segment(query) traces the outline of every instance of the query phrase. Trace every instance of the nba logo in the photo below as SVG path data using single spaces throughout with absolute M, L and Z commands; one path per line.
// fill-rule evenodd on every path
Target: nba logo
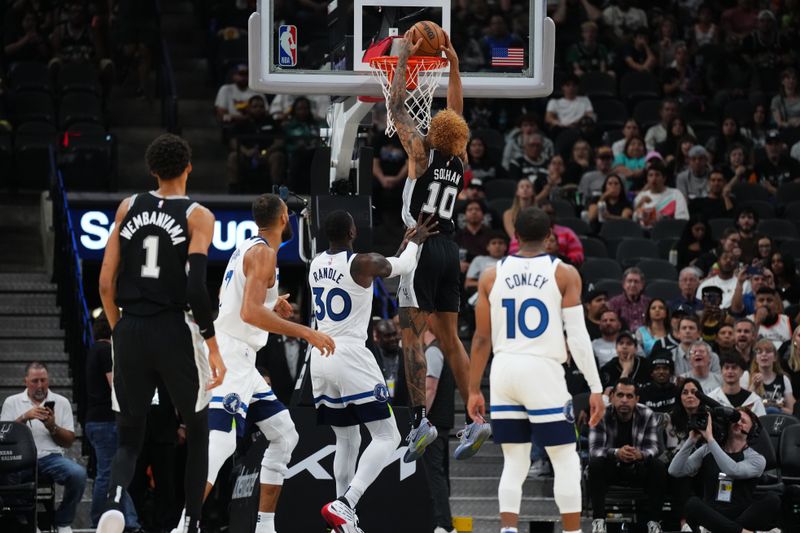
M 279 67 L 293 67 L 297 65 L 297 27 L 294 25 L 279 25 Z

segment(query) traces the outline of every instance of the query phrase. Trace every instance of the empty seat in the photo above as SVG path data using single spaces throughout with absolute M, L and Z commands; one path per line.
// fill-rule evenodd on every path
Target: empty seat
M 616 78 L 606 73 L 597 71 L 585 72 L 580 81 L 580 88 L 582 93 L 593 100 L 603 98 L 614 98 L 617 93 L 617 83 Z
M 59 160 L 59 167 L 61 171 L 65 186 L 69 190 L 108 190 L 112 181 L 114 170 L 113 162 L 114 146 L 113 136 L 103 133 L 86 133 L 70 136 L 68 144 L 62 147 Z
M 741 201 L 738 206 L 740 209 L 746 207 L 750 208 L 757 213 L 759 219 L 764 219 L 775 218 L 776 214 L 774 205 L 769 202 L 760 200 L 754 200 L 750 201 Z
M 678 275 L 676 268 L 670 263 L 667 260 L 654 258 L 640 260 L 636 265 L 643 273 L 647 281 L 660 279 L 665 280 L 677 280 Z
M 606 131 L 611 130 L 622 129 L 629 114 L 627 109 L 624 103 L 615 99 L 604 99 L 593 103 L 593 107 L 597 117 L 597 124 L 601 129 Z
M 656 222 L 652 229 L 650 231 L 650 237 L 657 241 L 664 239 L 672 238 L 679 239 L 681 236 L 687 221 L 679 219 L 664 218 Z
M 783 217 L 789 220 L 800 221 L 800 201 L 795 201 L 785 206 L 783 210 Z
M 768 202 L 771 200 L 771 195 L 765 188 L 757 184 L 743 183 L 733 185 L 732 192 L 738 203 L 739 202 L 747 202 L 757 200 Z
M 725 229 L 732 227 L 734 227 L 734 220 L 730 218 L 717 218 L 709 220 L 709 225 L 711 229 L 712 237 L 716 242 L 720 240 Z
M 505 146 L 505 139 L 502 133 L 492 128 L 482 128 L 471 131 L 472 138 L 477 137 L 483 139 L 487 149 L 496 154 L 502 154 Z
M 668 260 L 671 251 L 676 245 L 679 239 L 675 238 L 668 238 L 657 241 L 657 245 L 659 254 L 659 258 L 664 260 Z
M 80 63 L 65 63 L 60 66 L 57 77 L 57 82 L 58 92 L 63 95 L 72 92 L 88 92 L 100 94 L 100 90 L 97 72 L 93 64 L 78 62 Z
M 667 302 L 680 297 L 680 289 L 677 281 L 669 280 L 658 279 L 651 281 L 648 280 L 644 292 L 649 298 L 660 298 Z
M 15 136 L 14 145 L 15 179 L 19 186 L 26 189 L 40 190 L 49 188 L 50 159 L 49 158 L 50 150 L 55 147 L 57 139 L 56 127 L 46 122 L 29 122 L 20 125 Z
M 8 73 L 8 86 L 13 91 L 20 91 L 29 90 L 40 91 L 49 93 L 51 91 L 50 74 L 46 64 L 35 62 L 20 62 L 14 64 L 10 69 Z
M 788 414 L 776 413 L 764 415 L 759 417 L 763 430 L 767 432 L 774 450 L 780 457 L 780 441 L 782 433 L 789 427 L 800 423 L 800 419 Z
M 586 257 L 584 262 L 580 268 L 580 272 L 583 278 L 585 284 L 591 283 L 604 278 L 612 278 L 619 279 L 622 275 L 622 269 L 616 261 L 608 258 L 590 257 Z
M 562 218 L 566 218 L 575 217 L 576 214 L 574 205 L 564 200 L 558 199 L 552 199 L 551 203 L 555 210 L 556 216 L 559 223 Z
M 788 239 L 783 241 L 780 245 L 780 249 L 781 253 L 792 256 L 796 258 L 800 258 L 800 240 L 792 239 Z
M 647 258 L 658 259 L 658 245 L 653 241 L 649 239 L 639 238 L 622 239 L 618 245 L 616 251 L 616 259 L 625 268 L 632 266 L 637 263 L 642 259 Z
M 576 217 L 558 217 L 556 224 L 567 227 L 573 230 L 578 236 L 587 235 L 591 233 L 591 229 L 587 223 L 581 219 Z
M 494 198 L 488 201 L 489 206 L 496 214 L 502 218 L 504 212 L 512 206 L 513 199 L 509 197 L 502 197 L 498 198 Z
M 779 203 L 783 205 L 791 204 L 795 202 L 800 202 L 800 183 L 796 182 L 789 182 L 781 185 L 778 189 L 776 196 Z
M 599 235 L 606 240 L 611 239 L 636 238 L 641 238 L 645 236 L 640 225 L 633 221 L 628 219 L 615 219 L 605 221 L 602 226 Z
M 620 96 L 630 101 L 635 101 L 647 99 L 656 99 L 660 98 L 660 88 L 657 80 L 651 73 L 647 72 L 629 71 L 624 74 L 620 81 L 620 88 L 619 92 Z
M 608 293 L 609 298 L 622 294 L 623 290 L 621 281 L 615 279 L 601 279 L 594 283 L 595 289 L 605 291 Z
M 576 128 L 567 128 L 560 131 L 554 140 L 554 146 L 556 153 L 560 154 L 567 161 L 571 156 L 572 148 L 576 141 L 580 139 L 582 135 L 581 131 Z
M 103 119 L 102 106 L 100 100 L 96 95 L 86 92 L 74 92 L 64 95 L 60 105 L 59 116 L 59 128 L 66 129 L 72 124 L 78 122 L 94 122 L 99 124 L 103 124 Z
M 0 168 L 7 169 L 11 169 L 12 156 L 13 152 L 12 139 L 10 132 L 0 129 Z M 11 185 L 10 181 L 12 177 L 10 172 L 3 172 L 0 181 L 0 187 L 6 187 Z
M 660 116 L 661 100 L 643 100 L 636 104 L 633 110 L 633 116 L 639 124 L 643 133 L 651 126 L 657 124 L 660 120 Z
M 487 199 L 502 198 L 512 198 L 515 196 L 517 187 L 517 181 L 510 179 L 493 179 L 495 180 L 490 180 L 483 184 Z
M 55 118 L 55 109 L 52 97 L 49 93 L 38 91 L 20 91 L 9 96 L 10 103 L 9 107 L 13 116 L 14 122 L 18 125 L 27 122 L 33 121 L 54 122 Z
M 757 226 L 757 232 L 770 236 L 773 240 L 796 239 L 800 238 L 796 224 L 790 220 L 778 219 L 762 219 Z
M 584 254 L 586 258 L 594 257 L 595 258 L 608 258 L 608 253 L 606 244 L 598 238 L 585 236 L 580 236 L 580 240 L 583 246 Z
M 781 471 L 784 482 L 789 482 L 793 484 L 800 484 L 800 424 L 796 424 L 788 427 L 782 432 L 779 447 L 781 451 L 780 458 Z
M 752 121 L 755 107 L 748 99 L 739 99 L 737 100 L 731 100 L 724 106 L 723 116 L 732 116 L 741 126 L 749 125 Z

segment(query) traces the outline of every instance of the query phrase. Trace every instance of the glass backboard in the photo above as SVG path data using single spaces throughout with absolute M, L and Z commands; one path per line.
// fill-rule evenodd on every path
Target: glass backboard
M 496 3 L 496 11 L 483 1 L 442 0 L 310 0 L 302 4 L 291 0 L 259 0 L 257 10 L 249 19 L 249 49 L 250 85 L 253 89 L 274 94 L 304 94 L 381 96 L 381 87 L 371 75 L 369 65 L 362 61 L 364 53 L 371 45 L 389 36 L 402 35 L 418 21 L 431 19 L 448 31 L 459 58 L 465 97 L 529 98 L 547 96 L 552 89 L 555 26 L 546 15 L 546 0 L 515 0 Z M 435 95 L 445 96 L 447 80 L 445 74 Z

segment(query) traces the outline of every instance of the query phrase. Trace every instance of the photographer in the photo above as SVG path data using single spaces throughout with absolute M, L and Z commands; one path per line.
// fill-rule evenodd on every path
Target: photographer
M 733 533 L 769 530 L 777 525 L 781 507 L 780 498 L 775 494 L 769 494 L 758 500 L 754 499 L 754 491 L 766 465 L 766 459 L 749 445 L 757 439 L 761 428 L 758 419 L 749 409 L 743 407 L 737 409 L 727 416 L 716 415 L 724 419 L 725 437 L 720 439 L 721 447 L 712 429 L 712 416 L 708 416 L 705 429 L 691 431 L 690 435 L 670 464 L 669 475 L 677 477 L 688 477 L 700 474 L 704 489 L 703 500 L 695 496 L 690 498 L 685 507 L 687 522 L 694 532 L 703 527 L 717 533 Z M 695 450 L 695 445 L 701 436 L 706 442 Z

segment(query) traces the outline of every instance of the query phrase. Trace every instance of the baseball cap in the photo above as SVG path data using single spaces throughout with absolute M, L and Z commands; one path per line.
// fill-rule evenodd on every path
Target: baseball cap
M 688 155 L 690 157 L 708 157 L 709 155 L 708 151 L 701 145 L 695 145 L 689 150 Z
M 587 303 L 592 301 L 598 297 L 603 296 L 608 297 L 608 292 L 602 289 L 596 288 L 592 285 L 589 285 L 584 295 L 583 301 Z
M 596 153 L 596 157 L 600 158 L 606 156 L 613 157 L 613 151 L 610 147 L 606 146 L 601 146 L 597 149 Z
M 638 345 L 637 339 L 636 338 L 632 332 L 628 331 L 621 331 L 618 335 L 616 340 L 616 344 L 618 344 L 622 338 L 627 338 L 631 340 L 631 341 L 634 345 Z
M 235 68 L 235 72 L 239 73 L 242 72 L 248 72 L 249 70 L 248 64 L 244 63 L 240 63 L 242 64 L 238 64 Z
M 656 159 L 663 162 L 663 156 L 658 152 L 654 150 L 649 152 L 648 152 L 645 157 L 645 161 L 646 163 L 653 159 Z
M 708 294 L 716 294 L 720 296 L 720 298 L 723 294 L 723 290 L 720 287 L 714 286 L 709 285 L 709 286 L 704 287 L 700 293 L 704 296 Z
M 761 20 L 768 19 L 773 21 L 777 20 L 773 12 L 765 9 L 766 10 L 761 10 L 758 15 L 758 19 Z
M 484 186 L 482 179 L 478 178 L 473 178 L 469 183 L 468 187 L 478 188 L 482 189 Z
M 776 129 L 772 129 L 767 132 L 766 137 L 766 142 L 778 142 L 782 141 L 780 132 Z
M 695 314 L 694 309 L 690 306 L 686 304 L 680 304 L 672 310 L 672 317 L 675 318 L 681 316 L 690 316 Z
M 663 348 L 659 347 L 652 350 L 650 357 L 650 361 L 651 367 L 659 366 L 660 365 L 664 366 L 668 366 L 671 372 L 674 372 L 674 363 L 670 351 Z

